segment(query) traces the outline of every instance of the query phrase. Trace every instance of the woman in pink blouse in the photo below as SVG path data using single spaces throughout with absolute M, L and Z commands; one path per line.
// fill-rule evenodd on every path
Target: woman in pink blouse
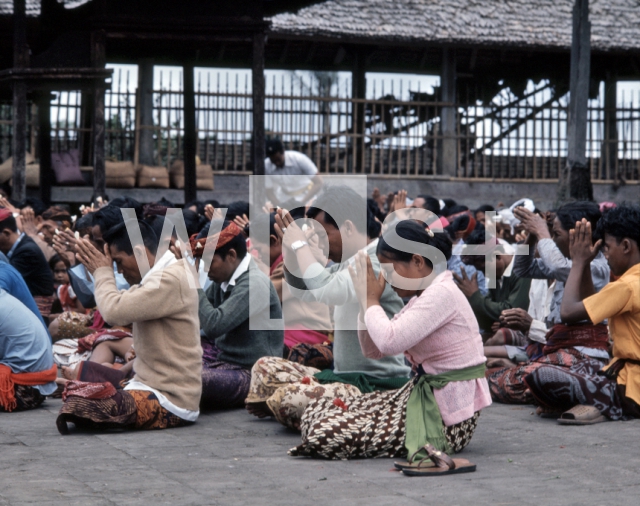
M 369 358 L 378 358 L 403 352 L 417 376 L 404 387 L 396 391 L 376 392 L 344 401 L 318 400 L 309 405 L 302 418 L 303 444 L 292 450 L 290 454 L 342 458 L 398 456 L 417 451 L 428 456 L 437 465 L 399 465 L 405 474 L 428 475 L 470 471 L 476 468 L 462 459 L 450 459 L 444 452 L 459 452 L 468 444 L 476 427 L 480 410 L 492 403 L 484 372 L 485 358 L 477 321 L 466 298 L 453 281 L 451 272 L 446 270 L 446 260 L 451 256 L 451 243 L 445 234 L 435 233 L 414 221 L 404 220 L 394 227 L 398 237 L 412 243 L 408 248 L 421 254 L 408 253 L 391 246 L 392 238 L 389 231 L 380 238 L 376 252 L 386 276 L 377 278 L 366 255 L 359 256 L 350 271 L 361 300 L 358 334 L 363 353 Z M 402 298 L 412 297 L 403 309 L 390 320 L 378 303 L 387 280 Z

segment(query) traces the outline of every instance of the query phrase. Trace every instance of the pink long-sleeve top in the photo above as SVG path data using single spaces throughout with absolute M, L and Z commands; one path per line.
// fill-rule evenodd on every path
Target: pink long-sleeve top
M 428 288 L 419 296 L 412 298 L 403 309 L 390 320 L 380 306 L 372 306 L 366 311 L 363 322 L 359 318 L 358 329 L 359 340 L 364 355 L 369 358 L 378 358 L 403 352 L 415 369 L 420 365 L 427 374 L 436 374 L 477 365 L 486 361 L 476 318 L 465 296 L 454 283 L 451 272 L 447 271 L 436 277 Z M 434 397 L 440 409 L 444 425 L 454 425 L 472 417 L 474 413 L 491 404 L 491 398 L 486 378 L 474 380 L 451 382 L 441 389 L 434 389 Z

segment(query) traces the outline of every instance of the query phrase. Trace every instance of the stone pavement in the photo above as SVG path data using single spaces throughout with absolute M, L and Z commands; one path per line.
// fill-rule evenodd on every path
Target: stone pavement
M 65 505 L 161 504 L 182 505 L 304 504 L 385 505 L 425 504 L 458 505 L 638 505 L 640 501 L 640 458 L 639 445 L 640 421 L 605 423 L 587 427 L 566 427 L 536 417 L 531 406 L 494 405 L 484 410 L 471 445 L 460 455 L 479 465 L 476 473 L 448 477 L 410 478 L 393 471 L 391 460 L 325 461 L 288 457 L 285 451 L 299 442 L 299 436 L 269 420 L 257 420 L 241 410 L 202 414 L 196 426 L 155 432 L 97 433 L 77 432 L 65 437 L 59 435 L 54 422 L 61 401 L 49 399 L 41 409 L 24 413 L 0 414 L 0 506 L 28 504 Z

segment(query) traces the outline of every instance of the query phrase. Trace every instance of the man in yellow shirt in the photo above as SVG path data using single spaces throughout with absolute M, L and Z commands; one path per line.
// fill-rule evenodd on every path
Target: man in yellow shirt
M 598 241 L 593 245 L 591 225 L 584 220 L 578 222 L 570 237 L 570 253 L 573 264 L 566 285 L 561 307 L 561 319 L 568 324 L 588 319 L 594 324 L 608 320 L 609 332 L 613 342 L 613 360 L 601 370 L 598 365 L 587 362 L 569 370 L 548 366 L 541 367 L 524 379 L 533 395 L 543 407 L 563 411 L 558 422 L 567 425 L 585 425 L 609 420 L 621 420 L 640 417 L 640 206 L 621 206 L 605 213 L 597 225 Z M 613 274 L 619 277 L 596 294 L 589 273 L 589 265 L 601 247 Z

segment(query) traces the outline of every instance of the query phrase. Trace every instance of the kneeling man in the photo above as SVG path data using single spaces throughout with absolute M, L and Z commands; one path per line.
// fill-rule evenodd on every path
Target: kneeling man
M 145 222 L 117 224 L 103 236 L 106 243 L 104 254 L 98 251 L 88 240 L 78 240 L 78 258 L 95 278 L 95 299 L 101 314 L 107 323 L 120 326 L 131 324 L 135 354 L 133 368 L 136 376 L 122 390 L 111 374 L 106 373 L 104 382 L 94 383 L 72 380 L 67 384 L 63 397 L 64 403 L 57 420 L 59 432 L 68 433 L 67 422 L 97 428 L 163 429 L 194 423 L 198 416 L 201 391 L 202 348 L 200 347 L 197 291 L 189 286 L 187 266 L 169 251 L 160 258 L 156 257 L 158 239 L 153 231 Z M 114 262 L 132 288 L 126 291 L 117 290 L 112 264 Z M 139 226 L 143 244 L 132 246 L 126 226 Z M 151 269 L 143 275 L 138 266 L 138 260 L 146 257 Z M 93 364 L 93 382 L 99 376 L 97 364 Z M 104 367 L 110 373 L 114 370 Z

